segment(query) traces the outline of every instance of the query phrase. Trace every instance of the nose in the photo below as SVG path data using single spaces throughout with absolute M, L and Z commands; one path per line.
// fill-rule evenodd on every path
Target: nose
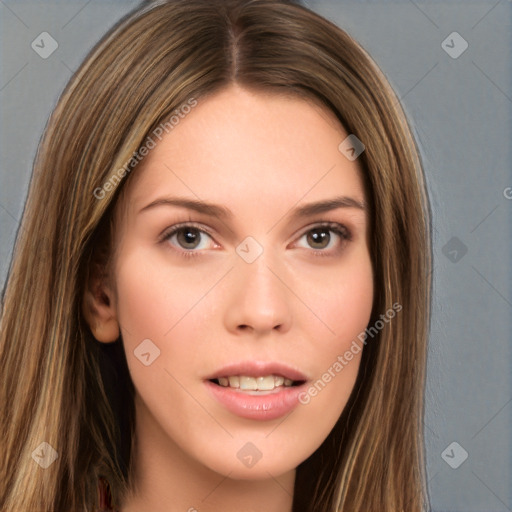
M 276 331 L 283 333 L 289 330 L 292 322 L 291 308 L 292 304 L 292 294 L 286 285 L 286 281 L 274 264 L 270 265 L 264 252 L 256 261 L 249 263 L 240 260 L 232 273 L 232 281 L 228 289 L 229 297 L 225 304 L 225 324 L 228 331 L 237 334 L 250 331 L 253 335 L 265 335 Z

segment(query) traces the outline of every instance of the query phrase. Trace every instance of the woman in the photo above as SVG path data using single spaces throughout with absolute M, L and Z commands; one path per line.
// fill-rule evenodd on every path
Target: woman
M 67 86 L 50 119 L 36 159 L 33 178 L 3 298 L 1 339 L 1 449 L 0 510 L 5 511 L 163 510 L 418 511 L 426 509 L 422 432 L 423 394 L 430 295 L 430 257 L 429 209 L 420 162 L 407 122 L 386 79 L 366 53 L 346 33 L 304 7 L 282 0 L 176 0 L 144 3 L 123 19 L 96 45 Z

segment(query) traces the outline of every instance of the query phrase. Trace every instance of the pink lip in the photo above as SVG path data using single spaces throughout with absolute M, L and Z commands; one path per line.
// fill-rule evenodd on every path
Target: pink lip
M 303 392 L 306 386 L 307 377 L 297 370 L 286 365 L 273 362 L 269 363 L 253 361 L 248 361 L 225 366 L 207 378 L 205 384 L 211 395 L 232 413 L 243 418 L 263 421 L 277 419 L 291 412 L 299 404 L 298 397 Z M 212 382 L 211 379 L 239 375 L 258 377 L 258 376 L 279 375 L 294 381 L 305 381 L 300 385 L 289 387 L 280 387 L 267 394 L 257 395 L 251 395 L 237 389 L 221 386 Z
M 290 387 L 279 387 L 277 391 L 260 396 L 250 395 L 239 390 L 228 387 L 223 387 L 207 380 L 205 384 L 210 393 L 223 405 L 232 413 L 243 418 L 255 420 L 271 420 L 282 417 L 290 412 L 298 405 L 300 393 L 304 391 L 306 384 Z

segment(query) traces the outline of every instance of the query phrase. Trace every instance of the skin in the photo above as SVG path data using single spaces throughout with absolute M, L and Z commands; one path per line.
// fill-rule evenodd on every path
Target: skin
M 369 251 L 367 211 L 346 206 L 304 218 L 293 218 L 293 208 L 343 195 L 364 203 L 364 190 L 357 161 L 349 161 L 337 148 L 348 134 L 330 111 L 309 100 L 251 91 L 233 85 L 203 100 L 151 151 L 135 171 L 116 210 L 115 256 L 111 280 L 90 286 L 85 314 L 97 340 L 111 343 L 121 334 L 136 392 L 136 490 L 122 505 L 122 512 L 217 511 L 291 511 L 295 468 L 318 448 L 335 425 L 352 391 L 360 363 L 361 351 L 306 405 L 300 404 L 286 417 L 265 421 L 243 419 L 229 412 L 207 392 L 203 379 L 228 363 L 249 359 L 284 362 L 305 374 L 311 384 L 317 381 L 368 325 L 373 301 L 373 277 Z M 177 196 L 220 204 L 233 212 L 233 219 L 219 219 L 175 206 L 161 205 L 139 211 L 154 200 L 167 196 Z M 179 234 L 160 243 L 159 236 L 174 225 L 192 221 L 212 234 L 197 234 L 197 249 Z M 263 247 L 263 253 L 252 263 L 245 262 L 236 251 L 237 246 L 250 235 Z M 315 242 L 310 233 L 321 222 L 339 223 L 352 233 L 349 241 L 326 228 L 322 232 L 328 240 Z M 160 356 L 146 367 L 133 353 L 144 339 L 149 339 L 160 349 Z M 236 453 L 249 441 L 263 454 L 251 469 L 240 462 Z M 197 256 L 185 258 L 187 252 Z

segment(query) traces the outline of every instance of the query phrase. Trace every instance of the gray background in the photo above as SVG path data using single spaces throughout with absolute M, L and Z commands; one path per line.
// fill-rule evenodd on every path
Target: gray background
M 432 511 L 497 512 L 512 510 L 511 422 L 512 418 L 511 353 L 511 220 L 512 200 L 505 197 L 512 186 L 510 145 L 512 112 L 511 62 L 512 4 L 509 0 L 416 2 L 410 1 L 308 1 L 303 3 L 343 27 L 363 45 L 383 69 L 401 99 L 411 120 L 422 151 L 433 211 L 434 243 L 434 307 L 429 352 L 426 416 L 427 465 Z M 15 236 L 22 211 L 36 148 L 47 118 L 60 92 L 88 50 L 118 18 L 136 5 L 137 1 L 0 1 L 0 113 L 1 166 L 0 171 L 0 278 L 5 281 Z M 30 47 L 33 40 L 46 30 L 60 45 L 51 56 L 44 60 Z M 442 47 L 443 40 L 457 52 L 462 41 L 447 37 L 456 31 L 469 45 L 458 58 L 452 58 Z M 457 467 L 466 451 L 469 456 L 461 465 Z

